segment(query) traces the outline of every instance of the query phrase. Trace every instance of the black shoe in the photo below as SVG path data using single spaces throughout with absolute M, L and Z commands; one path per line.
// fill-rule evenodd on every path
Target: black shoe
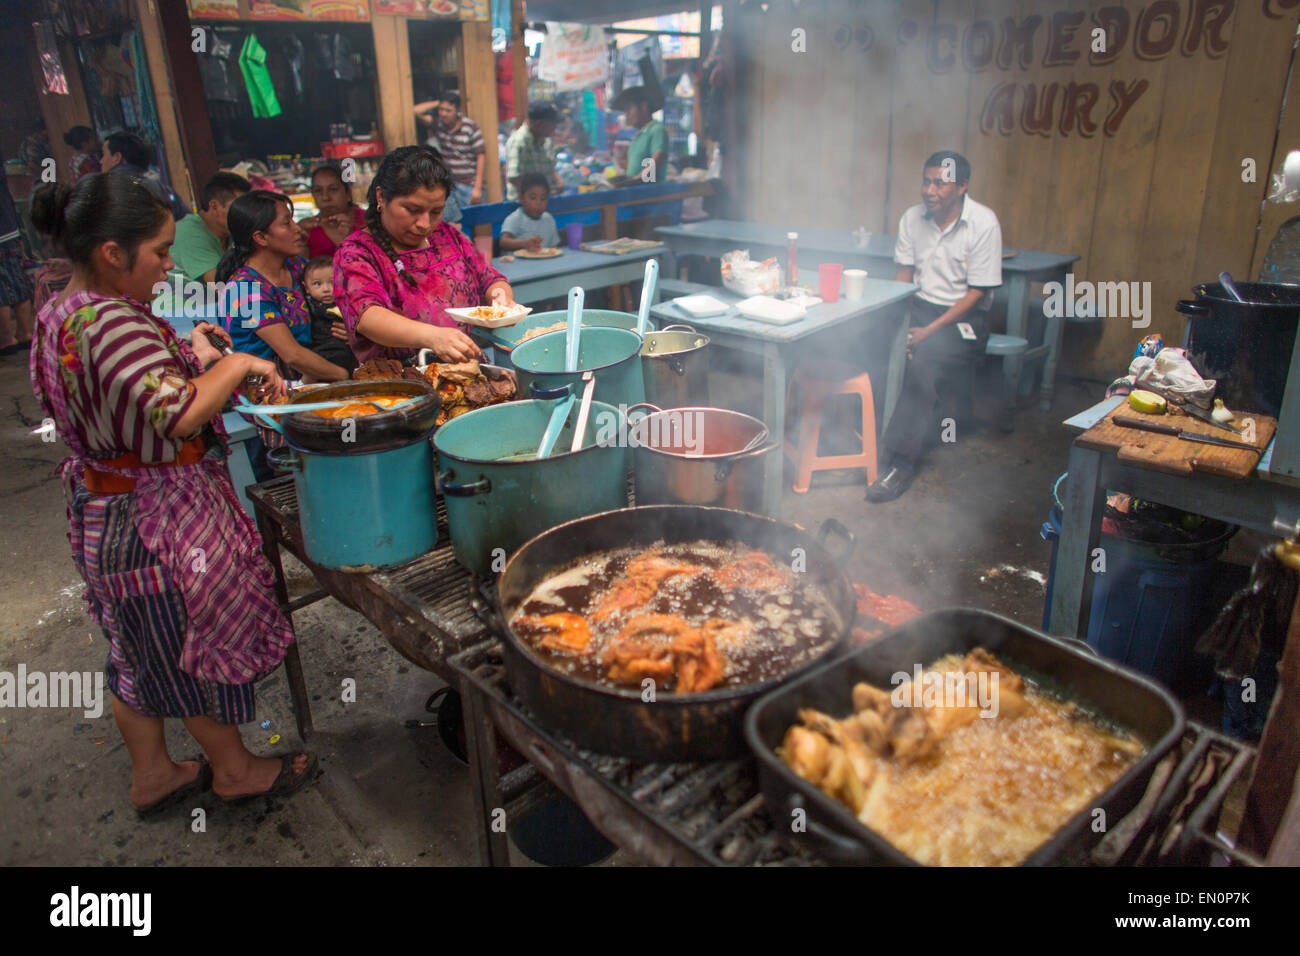
M 867 488 L 865 499 L 869 502 L 881 503 L 893 500 L 902 495 L 909 487 L 914 477 L 914 469 L 898 466 L 894 466 L 889 469 Z

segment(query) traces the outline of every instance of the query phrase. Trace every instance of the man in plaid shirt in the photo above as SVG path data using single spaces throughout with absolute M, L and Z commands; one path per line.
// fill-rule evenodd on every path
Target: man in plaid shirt
M 432 136 L 425 142 L 438 150 L 453 175 L 455 197 L 461 208 L 482 201 L 485 158 L 484 138 L 478 123 L 461 113 L 461 99 L 458 92 L 452 90 L 441 99 L 418 104 L 415 108 L 417 118 L 427 125 L 433 124 Z M 430 114 L 436 109 L 436 121 Z
M 542 175 L 548 182 L 553 184 L 553 193 L 562 192 L 565 187 L 555 170 L 555 152 L 550 136 L 554 133 L 558 119 L 558 112 L 553 104 L 546 102 L 529 103 L 526 122 L 520 125 L 510 136 L 506 144 L 506 162 L 507 200 L 516 200 L 520 199 L 520 179 L 531 173 Z

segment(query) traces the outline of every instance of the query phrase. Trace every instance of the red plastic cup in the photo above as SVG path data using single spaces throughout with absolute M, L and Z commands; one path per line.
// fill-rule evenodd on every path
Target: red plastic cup
M 474 238 L 474 243 L 477 249 L 486 262 L 490 263 L 492 259 L 493 243 L 493 238 L 490 236 L 482 236 Z
M 833 263 L 823 263 L 818 266 L 819 280 L 819 294 L 824 303 L 836 303 L 839 298 L 843 268 L 843 264 Z

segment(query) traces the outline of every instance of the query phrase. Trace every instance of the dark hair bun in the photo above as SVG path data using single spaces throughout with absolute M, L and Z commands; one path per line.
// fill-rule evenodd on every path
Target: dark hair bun
M 65 215 L 72 192 L 72 188 L 65 184 L 55 183 L 42 186 L 32 193 L 30 210 L 33 224 L 38 231 L 52 238 L 58 244 L 63 233 L 65 224 Z

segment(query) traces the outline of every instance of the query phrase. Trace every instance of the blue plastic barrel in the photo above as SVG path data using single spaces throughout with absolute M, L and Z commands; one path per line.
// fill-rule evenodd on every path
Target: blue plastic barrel
M 1100 542 L 1105 554 L 1105 572 L 1094 574 L 1087 643 L 1100 654 L 1140 670 L 1169 687 L 1188 686 L 1196 669 L 1195 642 L 1212 623 L 1221 605 L 1216 586 L 1218 559 L 1235 529 L 1231 528 L 1215 538 L 1189 546 L 1151 545 L 1103 533 Z M 1054 506 L 1039 535 L 1053 544 L 1042 625 L 1047 629 L 1063 512 Z

